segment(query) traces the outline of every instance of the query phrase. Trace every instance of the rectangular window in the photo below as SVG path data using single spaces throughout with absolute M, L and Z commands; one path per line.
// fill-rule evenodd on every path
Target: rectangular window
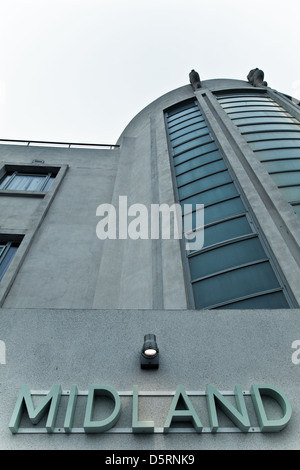
M 20 243 L 10 241 L 8 242 L 1 242 L 0 240 L 0 282 L 3 277 L 11 262 L 18 248 L 19 244 Z
M 7 171 L 0 181 L 0 189 L 3 190 L 26 191 L 48 191 L 53 183 L 54 177 L 51 173 L 40 174 L 32 173 L 24 173 L 20 171 Z

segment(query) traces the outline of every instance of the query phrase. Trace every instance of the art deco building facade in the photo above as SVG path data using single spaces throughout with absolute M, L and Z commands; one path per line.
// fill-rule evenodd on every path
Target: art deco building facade
M 296 347 L 300 341 L 300 108 L 297 101 L 273 89 L 262 80 L 261 71 L 252 70 L 247 80 L 218 79 L 201 82 L 195 71 L 190 73 L 190 83 L 163 95 L 140 112 L 127 126 L 116 144 L 110 148 L 93 145 L 2 141 L 0 148 L 0 327 L 2 344 L 1 387 L 1 440 L 3 448 L 203 449 L 208 448 L 299 448 L 300 437 L 299 404 L 299 370 Z M 188 219 L 193 232 L 189 235 L 205 234 L 201 246 L 186 248 L 186 232 L 180 237 L 149 236 L 142 236 L 141 227 L 135 226 L 136 237 L 125 236 L 119 220 L 131 222 L 136 203 L 150 210 L 153 205 L 189 207 Z M 105 433 L 94 431 L 92 437 L 84 425 L 87 393 L 79 393 L 73 404 L 74 426 L 63 425 L 73 384 L 86 391 L 91 384 L 113 387 L 122 399 L 121 416 Z M 23 384 L 45 396 L 54 384 L 61 384 L 63 391 L 55 424 L 48 433 L 42 421 L 34 425 L 26 416 L 9 428 L 19 392 Z M 233 390 L 236 384 L 242 384 L 251 422 L 247 429 L 232 424 L 232 404 L 218 413 L 220 424 L 213 427 L 209 392 L 203 391 L 208 383 L 220 390 Z M 291 418 L 287 420 L 288 411 L 281 400 L 267 405 L 270 428 L 281 420 L 289 421 L 281 432 L 266 436 L 260 422 L 257 402 L 249 390 L 255 384 L 271 384 L 284 391 L 292 410 Z M 201 432 L 189 415 L 187 427 L 179 427 L 169 408 L 179 383 L 190 398 L 181 395 L 190 414 L 197 411 L 203 424 Z M 160 364 L 157 370 L 143 370 L 140 366 L 140 351 L 144 335 L 154 333 L 159 344 Z M 100 237 L 97 228 L 101 215 L 98 208 L 105 204 L 115 208 L 117 230 L 114 237 Z M 139 406 L 140 420 L 151 419 L 154 425 L 136 425 L 136 402 L 132 391 L 135 384 L 143 391 Z M 204 205 L 204 227 L 198 225 L 197 205 Z

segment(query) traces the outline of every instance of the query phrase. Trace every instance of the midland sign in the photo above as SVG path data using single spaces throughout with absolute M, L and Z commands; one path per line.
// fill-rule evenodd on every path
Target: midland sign
M 80 392 L 75 384 L 67 391 L 63 391 L 60 385 L 56 384 L 47 392 L 38 392 L 30 391 L 27 385 L 22 385 L 9 425 L 9 429 L 13 434 L 30 432 L 41 433 L 103 433 L 107 432 L 132 433 L 149 433 L 190 432 L 200 433 L 233 432 L 279 432 L 288 424 L 292 413 L 291 406 L 285 394 L 276 387 L 269 385 L 253 384 L 249 392 L 243 391 L 241 385 L 236 385 L 233 392 L 221 392 L 212 385 L 208 385 L 205 391 L 187 392 L 182 385 L 178 385 L 175 392 L 139 392 L 137 384 L 133 386 L 133 390 L 128 392 L 119 392 L 110 386 L 104 385 L 91 385 L 88 391 Z M 142 396 L 152 397 L 153 401 L 150 409 L 154 410 L 157 397 L 171 397 L 171 403 L 164 419 L 164 427 L 156 427 L 154 420 L 139 420 L 139 403 Z M 125 396 L 132 399 L 131 412 L 131 426 L 124 428 L 116 427 L 122 413 L 121 398 Z M 197 412 L 191 398 L 197 396 L 204 396 L 210 425 L 206 427 L 202 424 L 201 417 Z M 74 417 L 78 411 L 77 400 L 79 396 L 86 398 L 85 409 L 82 416 L 81 427 L 74 426 Z M 264 402 L 265 399 L 277 402 L 275 407 L 280 408 L 280 416 L 275 419 L 268 417 Z M 96 403 L 109 400 L 108 412 L 104 418 L 95 419 Z M 249 415 L 245 399 L 248 395 L 251 399 L 256 417 L 257 427 L 250 423 Z M 56 422 L 60 406 L 62 396 L 66 397 L 67 402 L 63 414 L 63 425 L 58 427 Z M 223 428 L 219 425 L 218 410 L 221 410 L 235 427 Z M 20 427 L 22 419 L 26 416 L 25 409 L 30 423 L 30 427 Z M 44 396 L 35 407 L 33 400 L 34 395 Z M 178 427 L 178 423 L 189 422 L 190 428 Z M 35 426 L 43 420 L 47 419 L 42 428 Z M 230 394 L 234 399 L 235 403 L 229 400 Z

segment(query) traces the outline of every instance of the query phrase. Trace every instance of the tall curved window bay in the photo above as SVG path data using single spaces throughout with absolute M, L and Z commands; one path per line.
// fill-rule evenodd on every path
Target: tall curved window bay
M 199 250 L 186 251 L 189 274 L 195 309 L 230 309 L 289 308 L 293 304 L 285 289 L 279 273 L 271 257 L 266 244 L 258 234 L 251 214 L 229 167 L 212 136 L 197 102 L 193 101 L 184 102 L 166 110 L 165 117 L 177 196 L 181 205 L 192 204 L 195 219 L 196 204 L 204 204 L 204 246 Z
M 291 205 L 295 213 L 300 217 L 300 122 L 292 116 L 267 95 L 260 92 L 250 92 L 243 91 L 235 93 L 231 92 L 218 93 L 217 98 L 220 104 L 237 127 L 257 157 L 264 166 L 272 178 L 284 197 Z

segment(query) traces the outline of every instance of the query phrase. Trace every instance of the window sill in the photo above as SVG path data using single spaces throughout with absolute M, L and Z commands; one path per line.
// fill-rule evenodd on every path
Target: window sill
M 3 196 L 11 196 L 15 197 L 16 196 L 23 197 L 27 197 L 44 198 L 44 197 L 47 193 L 48 192 L 38 191 L 30 191 L 16 190 L 12 190 L 6 189 L 8 190 L 0 190 L 0 197 Z

